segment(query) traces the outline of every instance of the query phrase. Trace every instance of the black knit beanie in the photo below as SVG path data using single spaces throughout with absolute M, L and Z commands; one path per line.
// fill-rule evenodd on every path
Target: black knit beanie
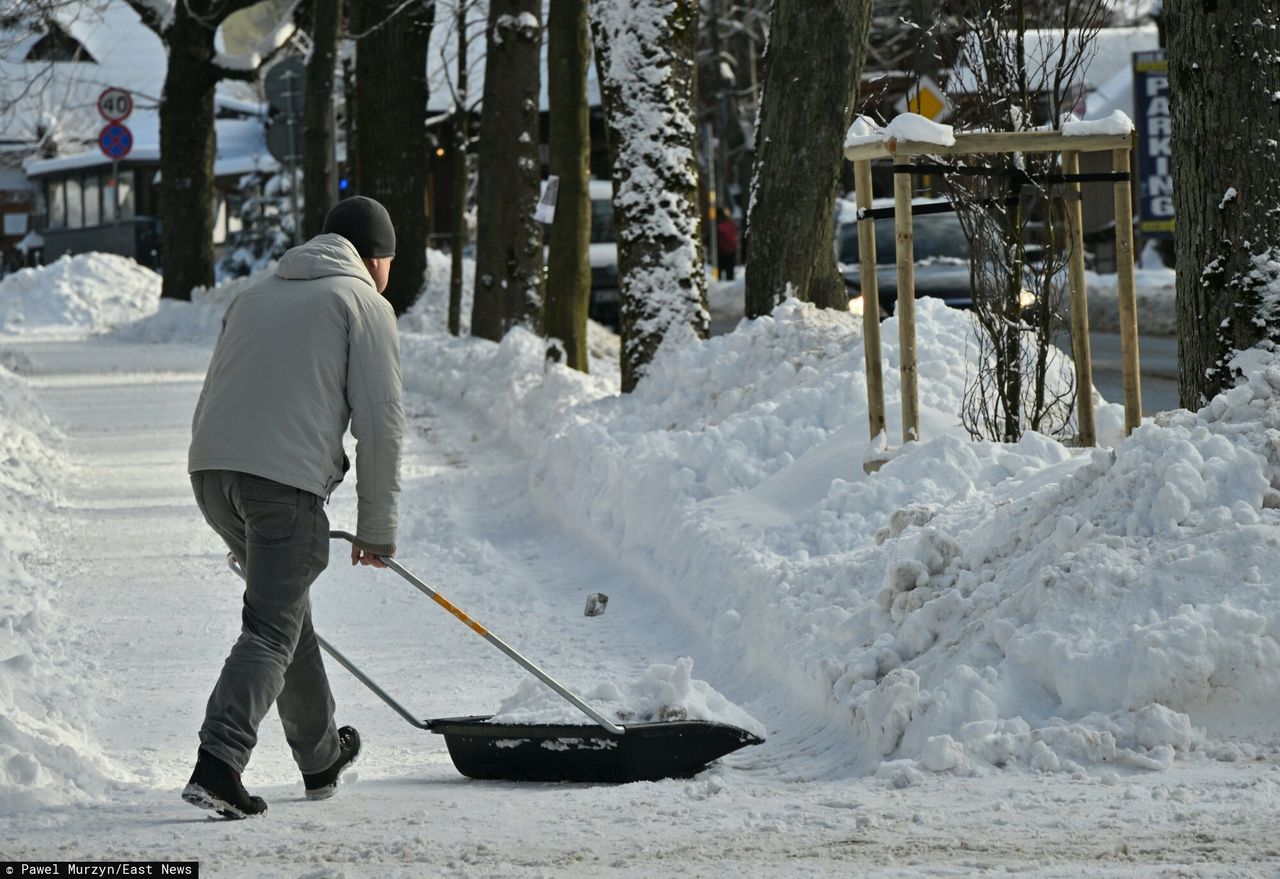
M 356 196 L 339 201 L 329 212 L 323 224 L 323 232 L 341 235 L 353 244 L 362 259 L 390 257 L 395 255 L 395 231 L 389 215 L 384 206 L 377 201 L 363 196 Z

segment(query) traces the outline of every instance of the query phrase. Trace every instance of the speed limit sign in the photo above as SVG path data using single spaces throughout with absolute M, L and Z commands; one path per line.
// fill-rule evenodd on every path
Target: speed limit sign
M 131 94 L 126 90 L 112 87 L 104 90 L 98 98 L 98 109 L 102 117 L 109 122 L 120 122 L 128 118 L 132 111 L 133 105 Z

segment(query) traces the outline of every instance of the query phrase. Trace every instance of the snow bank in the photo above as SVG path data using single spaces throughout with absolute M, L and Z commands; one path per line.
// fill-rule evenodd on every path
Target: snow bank
M 76 256 L 65 256 L 51 264 L 37 269 L 24 269 L 0 280 L 0 334 L 98 331 L 115 324 L 136 319 L 155 311 L 159 303 L 161 276 L 128 258 L 106 253 L 89 253 Z
M 766 734 L 764 726 L 705 682 L 692 677 L 693 661 L 687 657 L 680 657 L 674 665 L 653 664 L 643 676 L 620 687 L 615 682 L 604 682 L 582 694 L 582 698 L 603 715 L 623 724 L 688 720 L 719 722 L 743 729 L 763 738 Z M 500 724 L 589 724 L 593 722 L 574 706 L 533 677 L 526 677 L 514 693 L 503 701 L 491 721 Z
M 30 560 L 35 556 L 46 520 L 57 500 L 57 486 L 70 467 L 56 447 L 59 438 L 21 379 L 0 366 L 0 540 L 0 815 L 80 800 L 104 793 L 118 774 L 95 743 L 85 736 L 80 713 L 89 687 L 73 672 L 66 645 L 69 633 L 68 622 L 49 599 L 54 587 L 30 573 Z
M 175 343 L 214 344 L 220 332 L 222 319 L 228 306 L 239 293 L 274 273 L 275 263 L 247 276 L 230 279 L 212 288 L 195 288 L 190 301 L 162 300 L 157 310 L 146 316 L 114 327 L 108 333 L 109 337 L 118 341 L 140 343 Z
M 422 289 L 417 299 L 400 321 L 401 330 L 416 332 L 447 328 L 448 323 L 448 311 L 452 265 L 452 258 L 450 253 L 429 248 L 426 252 L 427 262 Z M 469 334 L 471 313 L 474 293 L 475 260 L 464 256 L 462 262 L 462 283 L 460 332 L 465 335 Z
M 1157 770 L 1189 755 L 1248 756 L 1280 710 L 1280 541 L 1274 538 L 1280 495 L 1280 456 L 1268 438 L 1280 416 L 1280 365 L 1255 363 L 1252 381 L 1197 413 L 1166 414 L 1109 450 L 1073 450 L 1033 433 L 1015 445 L 972 441 L 957 428 L 967 358 L 967 316 L 921 299 L 918 329 L 924 442 L 909 444 L 872 477 L 859 467 L 868 448 L 858 320 L 791 302 L 725 337 L 665 347 L 634 394 L 617 398 L 590 378 L 533 369 L 539 348 L 520 336 L 470 349 L 424 337 L 416 353 L 453 378 L 423 380 L 416 393 L 446 393 L 472 405 L 526 449 L 532 461 L 529 488 L 540 508 L 642 570 L 721 667 L 740 668 L 739 690 L 791 693 L 843 732 L 848 764 L 901 785 L 934 772 L 980 773 L 1012 765 L 1035 771 L 1070 771 L 1108 765 Z M 895 327 L 884 330 L 891 437 L 898 433 Z

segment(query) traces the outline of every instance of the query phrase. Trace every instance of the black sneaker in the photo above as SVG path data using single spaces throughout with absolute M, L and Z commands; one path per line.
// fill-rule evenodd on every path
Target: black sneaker
M 214 810 L 218 815 L 228 819 L 238 819 L 263 814 L 267 809 L 267 804 L 262 798 L 249 795 L 241 783 L 240 774 L 220 759 L 202 749 L 198 753 L 196 768 L 182 794 L 184 801 L 201 808 Z
M 340 745 L 340 756 L 328 769 L 303 775 L 307 799 L 316 800 L 328 798 L 335 794 L 340 774 L 355 763 L 361 748 L 361 740 L 357 731 L 352 726 L 344 726 L 338 730 Z

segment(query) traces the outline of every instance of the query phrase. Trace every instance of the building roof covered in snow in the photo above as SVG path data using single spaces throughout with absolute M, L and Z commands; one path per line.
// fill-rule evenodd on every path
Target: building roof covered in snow
M 159 156 L 157 108 L 166 73 L 167 55 L 163 42 L 124 0 L 55 5 L 49 20 L 35 20 L 22 14 L 23 6 L 14 0 L 0 3 L 0 11 L 11 14 L 0 19 L 0 89 L 0 141 L 44 155 L 66 156 L 84 166 L 106 161 L 96 146 L 97 135 L 106 123 L 97 112 L 97 98 L 106 87 L 127 89 L 134 98 L 134 112 L 125 122 L 134 135 L 133 159 Z M 218 85 L 217 99 L 221 116 L 261 112 L 252 84 L 226 81 Z M 252 136 L 240 130 L 245 120 L 219 119 L 217 136 L 234 139 L 234 143 L 219 147 L 220 159 L 258 147 L 265 157 L 265 141 L 252 145 Z
M 1159 49 L 1158 28 L 1153 24 L 1132 27 L 1106 28 L 1099 30 L 1086 47 L 1082 83 L 1074 83 L 1096 91 L 1125 73 L 1131 77 L 1133 52 Z M 1063 34 L 1060 29 L 1028 30 L 1025 35 L 1024 50 L 1028 72 L 1034 77 L 1051 83 L 1056 56 L 1063 48 Z M 973 92 L 975 85 L 974 75 L 970 67 L 962 63 L 957 69 L 949 85 L 950 92 L 962 94 Z M 1074 32 L 1068 36 L 1067 54 L 1079 51 L 1080 33 Z M 980 56 L 980 47 L 969 45 L 964 48 L 964 56 L 971 59 Z M 1114 109 L 1121 109 L 1132 116 L 1132 102 L 1127 106 L 1113 105 L 1099 115 L 1106 116 Z M 1036 71 L 1049 71 L 1037 78 Z

